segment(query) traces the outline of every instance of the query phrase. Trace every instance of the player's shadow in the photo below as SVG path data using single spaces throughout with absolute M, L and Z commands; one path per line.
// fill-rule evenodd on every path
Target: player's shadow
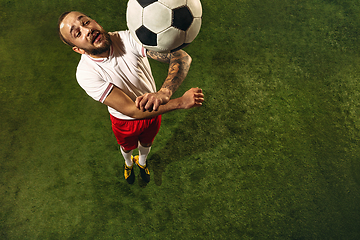
M 204 145 L 204 141 L 198 141 L 198 138 L 194 136 L 199 133 L 194 134 L 198 124 L 194 119 L 194 115 L 185 118 L 183 123 L 186 123 L 186 129 L 182 124 L 173 132 L 172 136 L 169 140 L 163 147 L 163 148 L 151 155 L 148 160 L 149 168 L 151 172 L 153 172 L 152 178 L 158 186 L 162 185 L 162 176 L 165 171 L 167 166 L 171 163 L 179 159 L 180 159 L 195 153 L 193 152 L 203 151 L 207 149 Z M 199 134 L 203 137 L 206 137 L 204 132 Z M 173 169 L 172 173 L 176 174 L 177 170 Z M 199 115 L 196 112 L 195 115 Z
M 160 158 L 162 157 L 158 154 L 156 153 L 152 155 L 151 156 L 148 161 L 149 165 L 149 167 L 153 173 L 153 179 L 155 182 L 155 184 L 159 186 L 162 185 L 162 174 L 165 170 L 166 165 L 169 163 L 165 158 Z
M 152 178 L 158 186 L 162 185 L 163 175 L 168 165 L 171 163 L 190 156 L 195 155 L 199 156 L 199 154 L 204 153 L 213 148 L 223 140 L 225 134 L 241 134 L 243 131 L 242 126 L 237 124 L 235 120 L 243 119 L 246 112 L 244 111 L 232 111 L 231 114 L 227 115 L 229 121 L 222 126 L 221 129 L 216 129 L 217 123 L 216 119 L 220 117 L 216 111 L 212 111 L 211 116 L 208 110 L 205 103 L 204 106 L 188 115 L 175 131 L 169 141 L 163 147 L 163 148 L 155 152 L 149 157 L 148 161 L 150 172 L 152 172 Z M 172 173 L 177 174 L 178 169 L 171 169 Z M 194 159 L 188 164 L 195 164 L 196 159 Z M 230 120 L 234 118 L 234 122 Z
M 187 157 L 193 155 L 203 152 L 205 152 L 209 149 L 215 144 L 216 140 L 213 136 L 210 136 L 209 132 L 205 131 L 201 132 L 198 128 L 199 122 L 193 121 L 192 117 L 183 120 L 186 122 L 186 127 L 181 127 L 177 128 L 168 142 L 162 149 L 156 152 L 150 156 L 148 160 L 149 168 L 152 173 L 152 178 L 158 186 L 162 185 L 163 174 L 166 170 L 167 166 L 171 163 Z M 177 175 L 178 169 L 171 169 L 170 172 Z M 188 164 L 195 164 L 192 162 Z
M 164 146 L 164 147 L 150 156 L 148 160 L 149 168 L 152 173 L 153 173 L 152 178 L 158 186 L 162 185 L 163 174 L 166 170 L 167 166 L 171 163 L 187 157 L 193 155 L 203 152 L 205 152 L 209 149 L 214 146 L 217 141 L 215 140 L 220 136 L 213 136 L 207 131 L 199 131 L 199 124 L 203 125 L 203 120 L 195 120 L 195 115 L 199 116 L 197 113 L 192 116 L 187 117 L 184 121 L 184 125 L 177 128 L 168 142 Z M 178 169 L 171 169 L 170 172 L 174 174 L 178 174 Z M 188 164 L 196 164 L 192 162 Z

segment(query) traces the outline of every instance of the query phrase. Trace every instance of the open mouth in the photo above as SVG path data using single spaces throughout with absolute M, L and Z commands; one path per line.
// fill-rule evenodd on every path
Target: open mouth
M 93 44 L 99 42 L 101 39 L 101 33 L 99 32 L 94 32 L 93 35 L 92 42 Z

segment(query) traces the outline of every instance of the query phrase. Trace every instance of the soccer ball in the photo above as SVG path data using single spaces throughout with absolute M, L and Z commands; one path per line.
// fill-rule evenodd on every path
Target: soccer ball
M 200 0 L 129 0 L 128 3 L 126 15 L 127 25 L 132 36 L 137 41 L 145 48 L 153 51 L 162 52 L 172 52 L 181 49 L 191 43 L 196 37 L 200 30 L 202 19 L 202 8 Z

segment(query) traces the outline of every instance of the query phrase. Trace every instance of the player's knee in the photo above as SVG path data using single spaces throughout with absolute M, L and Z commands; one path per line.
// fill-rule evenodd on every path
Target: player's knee
M 128 150 L 124 149 L 121 145 L 120 147 L 122 150 L 123 151 L 126 153 L 128 153 L 133 150 Z
M 150 143 L 144 143 L 140 142 L 140 145 L 144 147 L 151 147 L 152 146 L 152 142 Z

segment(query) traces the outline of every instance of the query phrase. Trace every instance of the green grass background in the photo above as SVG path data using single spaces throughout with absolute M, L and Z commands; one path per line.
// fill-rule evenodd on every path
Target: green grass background
M 359 49 L 360 17 L 360 1 L 354 0 L 203 0 L 203 27 L 195 41 L 185 49 L 194 58 L 189 76 L 174 96 L 179 96 L 190 87 L 202 87 L 207 99 L 202 108 L 167 113 L 163 117 L 163 124 L 149 156 L 149 165 L 152 181 L 146 185 L 138 177 L 134 185 L 128 185 L 123 178 L 123 160 L 118 152 L 106 107 L 92 100 L 77 84 L 75 77 L 76 66 L 80 56 L 62 43 L 57 36 L 57 17 L 68 9 L 82 11 L 94 18 L 108 31 L 125 29 L 126 1 L 20 0 L 0 0 L 0 221 L 0 239 L 353 239 L 360 239 L 360 112 L 360 53 Z M 167 65 L 150 61 L 159 87 L 167 73 Z

